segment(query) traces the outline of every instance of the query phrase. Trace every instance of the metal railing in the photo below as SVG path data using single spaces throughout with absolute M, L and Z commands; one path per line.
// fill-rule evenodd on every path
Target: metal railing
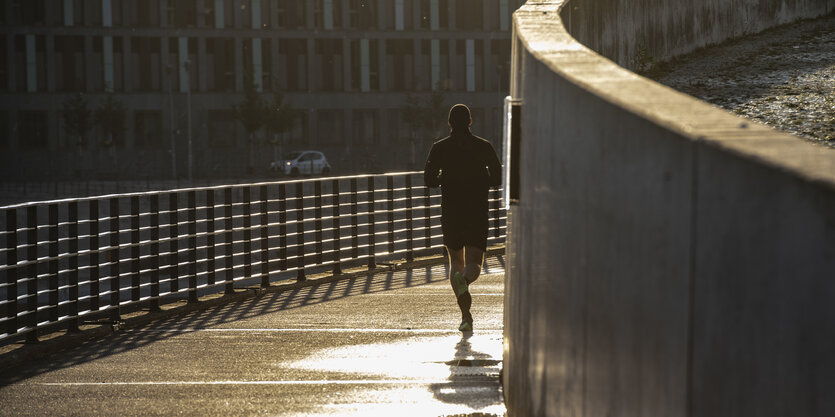
M 376 267 L 377 263 L 437 253 L 443 248 L 440 226 L 440 192 L 423 187 L 422 172 L 381 174 L 183 189 L 28 203 L 0 208 L 0 234 L 5 245 L 0 249 L 0 345 L 23 337 L 36 342 L 38 332 L 47 328 L 77 330 L 82 323 L 103 320 L 118 321 L 123 313 L 140 309 L 159 310 L 161 301 L 184 299 L 195 303 L 201 295 L 235 292 L 235 287 L 268 286 L 280 280 L 305 280 L 307 273 L 341 273 L 345 268 Z M 490 245 L 504 242 L 506 217 L 500 203 L 499 190 L 490 190 Z

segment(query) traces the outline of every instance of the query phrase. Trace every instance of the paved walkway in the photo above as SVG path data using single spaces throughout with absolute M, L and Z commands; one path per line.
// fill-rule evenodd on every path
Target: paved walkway
M 503 257 L 487 259 L 485 274 L 471 288 L 474 300 L 475 333 L 466 336 L 457 331 L 460 316 L 442 266 L 376 275 L 272 294 L 181 316 L 129 330 L 20 367 L 4 370 L 0 378 L 0 415 L 185 415 L 388 416 L 503 415 L 505 411 L 498 377 L 502 352 Z

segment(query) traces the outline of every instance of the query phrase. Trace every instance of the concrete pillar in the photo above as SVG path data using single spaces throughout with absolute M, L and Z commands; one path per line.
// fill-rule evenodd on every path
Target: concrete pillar
M 115 87 L 114 78 L 114 67 L 113 44 L 113 38 L 110 36 L 103 36 L 102 51 L 104 79 L 104 88 L 106 92 L 113 92 Z
M 475 55 L 474 40 L 468 39 L 465 42 L 466 78 L 466 89 L 469 93 L 475 91 Z
M 45 66 L 47 85 L 47 92 L 54 92 L 56 80 L 55 71 L 55 58 L 54 35 L 50 34 L 45 36 Z
M 176 63 L 169 62 L 169 39 L 166 37 L 161 37 L 160 40 L 160 79 L 164 81 L 160 83 L 166 93 L 171 88 L 172 92 L 174 89 L 172 77 L 168 75 L 166 67 L 170 65 L 173 71 L 177 71 Z
M 342 12 L 342 28 L 350 28 L 350 0 L 337 0 L 342 2 L 341 14 Z
M 499 10 L 500 30 L 505 31 L 509 30 L 509 20 L 510 16 L 508 8 L 508 0 L 499 0 Z
M 343 87 L 346 92 L 352 90 L 352 82 L 351 61 L 351 57 L 350 40 L 346 38 L 347 39 L 343 39 L 343 54 L 342 52 L 343 60 Z
M 439 30 L 439 0 L 430 0 L 430 29 L 434 31 Z
M 31 93 L 37 91 L 37 70 L 36 47 L 36 40 L 35 35 L 26 34 L 25 37 L 26 86 L 27 86 L 26 91 Z
M 251 29 L 257 29 L 261 28 L 261 19 L 262 15 L 261 8 L 261 0 L 251 0 Z
M 131 67 L 131 62 L 130 58 L 132 53 L 131 46 L 131 37 L 125 35 L 122 39 L 122 53 L 123 51 L 122 60 L 123 63 L 122 68 L 123 91 L 130 92 L 132 88 L 131 81 L 131 75 L 133 74 L 133 70 Z
M 440 47 L 438 39 L 431 39 L 430 44 L 430 52 L 431 80 L 430 89 L 435 90 L 438 86 L 439 88 L 441 63 L 440 62 Z
M 102 27 L 113 27 L 113 17 L 112 4 L 112 0 L 101 0 L 102 18 Z
M 369 39 L 360 39 L 360 57 L 361 79 L 361 91 L 366 92 L 370 91 L 370 64 L 369 43 Z
M 177 64 L 179 72 L 179 81 L 180 79 L 179 91 L 183 93 L 188 91 L 190 84 L 189 72 L 185 65 L 188 60 L 188 37 L 178 37 L 178 60 Z
M 205 37 L 199 37 L 197 40 L 197 56 L 198 76 L 198 89 L 200 92 L 204 92 L 208 91 L 207 83 L 208 65 L 207 61 L 206 44 L 207 41 Z
M 407 90 L 410 90 L 419 88 L 418 80 L 425 74 L 421 59 L 422 55 L 422 43 L 421 39 L 415 39 L 413 42 L 413 49 L 414 53 L 413 62 L 413 73 L 415 76 L 415 80 L 413 84 L 406 86 Z
M 323 0 L 323 28 L 326 30 L 333 30 L 333 0 Z
M 215 23 L 214 21 L 215 28 L 220 29 L 224 28 L 225 23 L 224 18 L 224 0 L 214 0 L 214 9 Z
M 64 18 L 63 22 L 64 26 L 70 27 L 74 25 L 74 15 L 73 0 L 63 0 L 63 4 Z M 11 3 L 10 1 L 6 3 Z
M 400 31 L 405 30 L 404 19 L 404 0 L 396 0 L 394 5 L 395 9 L 395 30 Z
M 253 72 L 252 76 L 256 85 L 256 89 L 259 93 L 263 91 L 263 87 L 262 50 L 262 43 L 260 38 L 253 38 L 251 42 L 252 42 L 252 62 Z
M 243 77 L 244 73 L 243 64 L 243 55 L 242 42 L 241 38 L 236 37 L 234 40 L 235 73 L 235 92 L 243 92 Z

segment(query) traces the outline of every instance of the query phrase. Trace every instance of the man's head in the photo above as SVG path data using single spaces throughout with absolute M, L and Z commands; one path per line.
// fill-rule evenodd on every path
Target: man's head
M 462 104 L 456 104 L 450 109 L 449 113 L 448 122 L 450 126 L 454 129 L 462 129 L 467 128 L 471 125 L 472 121 L 470 111 L 466 105 Z

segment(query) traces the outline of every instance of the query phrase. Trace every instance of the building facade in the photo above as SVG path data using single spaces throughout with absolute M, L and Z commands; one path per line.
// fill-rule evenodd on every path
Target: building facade
M 443 97 L 443 107 L 463 101 L 473 109 L 474 132 L 499 144 L 502 99 L 508 92 L 511 13 L 524 1 L 514 0 L 3 0 L 0 9 L 0 173 L 8 180 L 66 178 L 118 178 L 225 177 L 263 173 L 274 158 L 291 150 L 314 149 L 325 151 L 336 173 L 371 172 L 420 168 L 430 144 L 444 132 L 443 114 L 436 127 L 417 130 L 407 122 L 406 106 L 410 99 L 424 104 L 432 94 Z M 250 80 L 267 102 L 282 94 L 285 104 L 296 110 L 293 127 L 278 136 L 261 131 L 249 139 L 232 107 L 240 103 Z M 96 126 L 81 141 L 68 133 L 63 115 L 69 101 L 80 93 L 93 112 L 110 94 L 126 108 L 124 128 L 109 136 Z

